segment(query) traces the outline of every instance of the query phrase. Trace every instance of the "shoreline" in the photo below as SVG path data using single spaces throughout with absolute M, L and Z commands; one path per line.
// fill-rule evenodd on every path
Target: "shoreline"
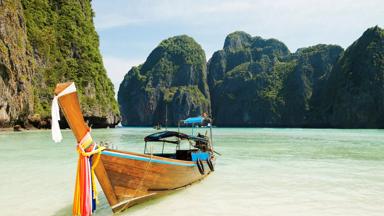
M 233 126 L 235 127 L 214 127 L 217 128 L 226 129 L 230 128 L 235 129 L 248 129 L 252 128 L 257 129 L 315 129 L 313 130 L 318 129 L 328 130 L 332 129 L 351 130 L 383 130 L 383 128 L 319 128 L 315 127 L 311 128 L 307 127 L 239 127 Z M 49 128 L 38 128 L 32 127 L 26 128 L 22 128 L 18 131 L 13 128 L 15 127 L 5 127 L 1 128 L 0 126 L 0 133 L 7 132 L 15 132 L 13 133 L 32 131 L 43 131 L 52 130 Z M 109 129 L 130 128 L 152 128 L 154 127 L 146 126 L 121 126 L 123 127 L 107 128 L 109 127 L 103 128 L 92 128 L 92 130 L 103 129 Z M 61 128 L 61 130 L 70 130 L 70 128 Z M 174 129 L 178 127 L 176 127 L 168 127 L 168 129 Z
M 0 132 L 5 132 L 14 131 L 14 128 L 12 127 L 6 127 L 4 128 L 0 128 Z
M 13 127 L 0 127 L 0 133 L 3 132 L 16 132 L 14 133 L 20 132 L 31 131 L 46 130 L 50 130 L 50 128 L 39 128 L 41 129 L 33 127 L 23 128 L 22 127 L 18 130 L 17 130 Z

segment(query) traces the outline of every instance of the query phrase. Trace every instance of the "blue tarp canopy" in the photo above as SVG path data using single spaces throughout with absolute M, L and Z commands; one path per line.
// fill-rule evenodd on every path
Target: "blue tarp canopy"
M 202 116 L 197 116 L 199 117 L 191 117 L 184 120 L 183 119 L 184 124 L 189 124 L 202 123 L 204 119 Z

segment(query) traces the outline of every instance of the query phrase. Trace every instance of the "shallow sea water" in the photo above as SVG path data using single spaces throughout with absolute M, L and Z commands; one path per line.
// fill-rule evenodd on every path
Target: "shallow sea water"
M 202 181 L 170 195 L 155 199 L 133 207 L 117 215 L 147 216 L 160 215 L 174 216 L 227 215 L 247 216 L 288 215 L 313 215 L 317 216 L 332 215 L 361 215 L 380 216 L 384 215 L 384 130 L 295 129 L 215 128 L 214 133 L 215 148 L 223 155 L 218 158 L 215 172 Z M 0 215 L 71 215 L 72 202 L 77 158 L 74 141 L 71 131 L 65 129 L 63 142 L 59 144 L 53 143 L 50 138 L 50 131 L 31 131 L 18 133 L 10 132 L 0 132 Z M 155 131 L 151 128 L 94 129 L 92 133 L 96 141 L 107 141 L 116 145 L 118 149 L 143 152 L 143 137 Z M 113 215 L 103 193 L 99 192 L 100 203 L 95 215 Z

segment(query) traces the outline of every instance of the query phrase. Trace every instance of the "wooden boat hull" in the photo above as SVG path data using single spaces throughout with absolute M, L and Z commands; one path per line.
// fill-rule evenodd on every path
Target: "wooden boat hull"
M 101 159 L 96 169 L 96 175 L 102 188 L 113 211 L 117 212 L 119 211 L 146 200 L 189 185 L 202 179 L 210 173 L 211 171 L 206 161 L 203 161 L 204 170 L 204 174 L 200 173 L 195 161 L 186 161 L 167 158 L 151 155 L 141 154 L 107 149 L 102 152 Z
M 205 172 L 201 174 L 195 161 L 179 160 L 143 154 L 106 149 L 102 153 L 100 160 L 96 167 L 95 172 L 96 176 L 113 211 L 116 212 L 124 209 L 148 199 L 184 187 L 200 180 L 206 176 L 211 172 L 207 162 L 203 160 L 203 165 Z M 82 140 L 91 130 L 85 122 L 81 111 L 78 97 L 76 91 L 59 96 L 75 83 L 70 82 L 57 84 L 55 91 L 60 106 L 66 119 L 76 138 L 77 143 L 81 143 Z M 92 149 L 95 143 L 87 148 Z M 214 163 L 213 157 L 211 162 Z

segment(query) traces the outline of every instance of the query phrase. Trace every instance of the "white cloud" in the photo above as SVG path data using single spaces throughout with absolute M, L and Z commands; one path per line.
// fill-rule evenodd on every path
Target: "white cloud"
M 104 65 L 107 71 L 107 73 L 109 77 L 114 85 L 116 94 L 117 94 L 119 87 L 119 86 L 123 79 L 125 75 L 133 66 L 137 66 L 145 61 L 146 60 L 136 59 L 127 59 L 108 56 L 104 56 L 106 57 L 103 57 Z
M 113 11 L 113 13 L 96 13 L 96 25 L 98 29 L 102 30 L 121 26 L 134 25 L 150 22 L 159 22 L 169 20 L 174 20 L 199 23 L 204 19 L 209 19 L 215 16 L 221 16 L 227 13 L 233 13 L 250 12 L 258 7 L 256 3 L 249 0 L 238 1 L 224 0 L 212 0 L 208 1 L 204 0 L 186 0 L 182 1 L 172 0 L 159 0 L 155 1 L 145 0 L 139 0 L 127 1 L 121 0 L 98 2 L 102 0 L 92 1 L 96 12 L 101 11 Z
M 329 25 L 337 23 L 345 17 L 354 18 L 362 16 L 366 19 L 370 19 L 370 17 L 376 17 L 384 12 L 384 4 L 382 0 L 365 0 L 364 2 L 353 0 L 288 0 L 199 0 L 129 0 L 114 0 L 110 1 L 94 0 L 93 4 L 96 8 L 96 23 L 99 29 L 104 29 L 150 22 L 159 22 L 169 20 L 178 21 L 182 21 L 186 23 L 208 23 L 214 20 L 219 20 L 225 25 L 228 21 L 241 22 L 246 25 L 258 25 L 260 21 L 266 21 L 270 24 L 282 23 L 280 25 L 300 25 L 315 20 L 316 22 L 323 22 Z M 335 23 L 328 23 L 332 19 Z
M 207 52 L 208 59 L 215 50 L 221 49 L 226 35 L 234 31 L 240 30 L 245 31 L 254 36 L 260 36 L 264 38 L 276 38 L 285 43 L 293 53 L 298 48 L 314 45 L 319 43 L 332 44 L 338 44 L 345 48 L 358 38 L 367 28 L 377 25 L 384 27 L 384 0 L 367 0 L 363 1 L 349 0 L 218 0 L 93 0 L 92 4 L 96 13 L 95 22 L 96 27 L 100 34 L 100 40 L 105 48 L 102 55 L 111 56 L 134 56 L 139 58 L 150 53 L 143 54 L 143 50 L 150 50 L 163 39 L 180 34 L 187 34 L 193 37 Z
M 124 16 L 121 14 L 106 14 L 102 16 L 102 19 L 99 19 L 97 23 L 96 21 L 96 28 L 100 30 L 117 27 L 121 26 L 125 26 L 142 23 L 146 21 L 142 19 L 128 19 Z

